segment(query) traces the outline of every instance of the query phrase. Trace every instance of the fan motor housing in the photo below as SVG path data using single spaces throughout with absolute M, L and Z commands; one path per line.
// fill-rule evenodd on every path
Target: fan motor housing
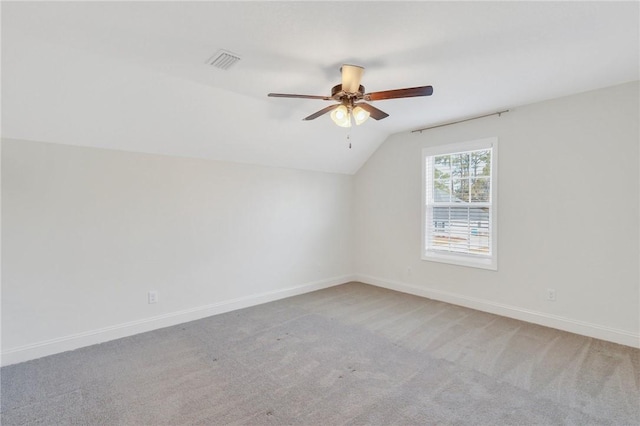
M 342 84 L 338 84 L 331 89 L 331 98 L 339 101 L 346 96 L 350 98 L 354 97 L 357 99 L 361 99 L 365 92 L 364 86 L 360 85 L 357 93 L 351 94 L 352 93 L 343 92 L 342 88 Z

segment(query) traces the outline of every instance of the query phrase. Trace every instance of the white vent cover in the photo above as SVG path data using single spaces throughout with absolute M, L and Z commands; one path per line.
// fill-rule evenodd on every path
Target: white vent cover
M 240 60 L 240 56 L 232 52 L 221 49 L 206 62 L 208 64 L 223 70 L 227 70 L 236 63 Z

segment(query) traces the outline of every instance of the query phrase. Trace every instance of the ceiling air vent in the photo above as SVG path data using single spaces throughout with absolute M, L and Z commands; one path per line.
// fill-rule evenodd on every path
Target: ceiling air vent
M 206 63 L 215 67 L 223 70 L 227 70 L 236 63 L 240 60 L 240 56 L 232 52 L 221 49 L 206 62 Z

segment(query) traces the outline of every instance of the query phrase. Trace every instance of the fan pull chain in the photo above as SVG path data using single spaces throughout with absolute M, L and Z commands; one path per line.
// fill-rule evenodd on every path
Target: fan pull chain
M 347 140 L 349 143 L 349 149 L 353 148 L 352 147 L 352 145 L 350 139 L 350 130 L 347 134 Z

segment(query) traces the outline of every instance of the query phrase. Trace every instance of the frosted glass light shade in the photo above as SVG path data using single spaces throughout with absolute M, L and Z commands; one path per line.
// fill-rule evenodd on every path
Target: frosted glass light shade
M 356 125 L 360 125 L 368 119 L 370 115 L 370 113 L 361 107 L 360 106 L 356 106 L 353 110 L 353 115 Z
M 365 68 L 358 66 L 345 64 L 341 67 L 342 79 L 342 91 L 349 93 L 354 93 L 358 92 L 360 84 L 361 79 Z
M 341 105 L 335 109 L 331 112 L 331 117 L 334 122 L 339 126 L 344 127 L 351 127 L 351 123 L 350 116 L 349 112 L 346 106 Z

